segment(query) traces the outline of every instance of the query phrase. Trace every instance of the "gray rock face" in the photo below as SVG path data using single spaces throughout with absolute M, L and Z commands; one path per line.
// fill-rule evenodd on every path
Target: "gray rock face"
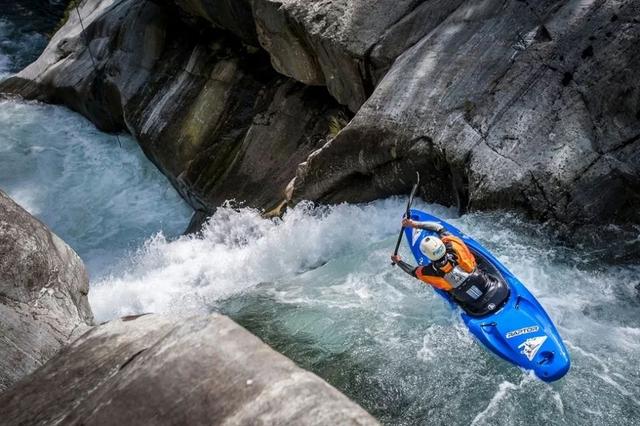
M 463 1 L 459 0 L 442 0 L 430 1 L 406 0 L 253 0 L 254 14 L 259 39 L 262 46 L 270 53 L 273 65 L 276 70 L 306 84 L 317 85 L 326 85 L 328 90 L 340 103 L 348 106 L 354 113 L 362 105 L 395 58 L 433 28 Z
M 0 86 L 3 91 L 69 105 L 105 128 L 125 126 L 140 142 L 145 151 L 197 210 L 212 211 L 223 199 L 232 198 L 267 208 L 281 200 L 284 184 L 296 176 L 288 188 L 288 201 L 364 201 L 408 191 L 416 169 L 423 174 L 422 198 L 468 209 L 520 208 L 540 219 L 572 226 L 608 223 L 640 223 L 640 102 L 639 7 L 634 1 L 612 0 L 593 2 L 572 1 L 370 0 L 164 0 L 160 3 L 86 0 L 83 4 L 91 47 L 99 61 L 95 73 L 73 16 L 37 62 Z M 347 127 L 325 145 L 330 118 L 343 114 L 337 102 L 306 86 L 324 86 L 335 99 L 357 113 Z M 301 82 L 297 85 L 271 69 Z
M 91 324 L 93 319 L 87 298 L 88 289 L 88 278 L 82 262 L 75 252 L 45 226 L 0 191 L 0 393 L 23 376 L 40 366 L 51 357 L 64 345 L 75 338 Z
M 362 409 L 315 375 L 296 367 L 294 363 L 271 349 L 257 338 L 226 317 L 216 314 L 206 317 L 180 320 L 154 315 L 124 318 L 92 329 L 60 353 L 42 368 L 0 396 L 0 419 L 12 419 L 15 424 L 84 424 L 231 425 L 263 424 L 268 425 L 294 424 L 299 425 L 376 425 L 376 421 Z
M 252 205 L 268 208 L 284 199 L 283 191 L 301 161 L 311 152 L 325 144 L 330 118 L 342 114 L 342 108 L 322 90 L 306 87 L 272 71 L 268 56 L 261 50 L 242 44 L 233 35 L 201 25 L 200 30 L 187 27 L 178 17 L 180 10 L 175 6 L 129 0 L 120 2 L 88 0 L 82 3 L 81 11 L 91 52 L 97 61 L 94 67 L 76 15 L 72 14 L 64 27 L 57 33 L 39 59 L 16 76 L 0 84 L 0 90 L 49 102 L 60 102 L 82 113 L 106 131 L 125 128 L 136 137 L 148 157 L 165 173 L 180 192 L 197 210 L 212 211 L 226 199 L 250 200 Z M 198 5 L 194 2 L 178 2 L 186 10 L 212 10 L 218 3 L 228 5 L 229 18 L 222 21 L 231 26 L 231 17 L 243 15 L 231 6 L 232 2 L 215 2 Z
M 177 4 L 188 16 L 202 18 L 214 26 L 220 28 L 228 30 L 240 38 L 247 43 L 256 46 L 258 45 L 256 32 L 252 17 L 251 0 L 158 0 L 166 5 Z
M 587 3 L 575 1 L 507 2 L 489 0 L 465 2 L 396 61 L 347 128 L 299 167 L 292 196 L 293 201 L 306 198 L 327 201 L 363 201 L 404 191 L 410 187 L 414 169 L 423 172 L 423 197 L 448 204 L 457 202 L 461 209 L 520 207 L 541 218 L 573 224 L 640 221 L 640 80 L 634 77 L 640 72 L 640 56 L 638 51 L 640 10 L 635 2 L 613 1 Z

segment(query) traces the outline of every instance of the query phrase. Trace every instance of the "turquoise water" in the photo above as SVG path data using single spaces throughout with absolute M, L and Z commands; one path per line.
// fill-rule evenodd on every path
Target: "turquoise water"
M 165 178 L 146 158 L 134 140 L 127 136 L 121 136 L 121 148 L 114 136 L 100 132 L 87 120 L 63 107 L 11 100 L 0 100 L 0 188 L 31 213 L 43 221 L 77 251 L 84 261 L 93 279 L 119 268 L 119 263 L 153 234 L 161 232 L 168 237 L 180 235 L 187 226 L 191 211 Z

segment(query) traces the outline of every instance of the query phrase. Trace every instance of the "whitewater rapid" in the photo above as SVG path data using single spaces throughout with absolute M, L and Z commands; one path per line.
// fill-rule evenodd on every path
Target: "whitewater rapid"
M 459 318 L 434 292 L 390 265 L 389 256 L 393 248 L 405 200 L 394 198 L 361 205 L 341 205 L 315 208 L 306 203 L 288 211 L 282 219 L 263 219 L 257 210 L 222 208 L 210 219 L 201 237 L 185 236 L 171 242 L 160 236 L 148 240 L 121 272 L 94 283 L 89 297 L 97 319 L 104 320 L 133 313 L 162 312 L 182 316 L 218 311 L 226 313 L 281 352 L 325 378 L 386 423 L 393 424 L 636 424 L 640 417 L 640 375 L 636 361 L 640 355 L 640 303 L 637 292 L 640 265 L 608 266 L 550 239 L 540 227 L 509 213 L 474 214 L 457 217 L 452 209 L 418 202 L 417 206 L 448 220 L 482 242 L 526 284 L 553 318 L 570 351 L 574 365 L 566 378 L 550 386 L 488 353 L 476 343 Z M 410 255 L 403 244 L 401 254 Z
M 44 222 L 76 250 L 83 260 L 93 281 L 114 270 L 150 237 L 160 232 L 169 238 L 180 235 L 187 226 L 192 210 L 180 197 L 167 180 L 146 158 L 135 141 L 127 135 L 114 136 L 100 132 L 87 119 L 63 107 L 0 97 L 0 188 L 32 214 Z M 0 17 L 0 80 L 9 76 L 35 60 L 47 43 L 46 31 L 51 31 L 63 14 L 65 2 L 60 0 L 49 1 L 28 6 L 15 3 L 4 5 Z

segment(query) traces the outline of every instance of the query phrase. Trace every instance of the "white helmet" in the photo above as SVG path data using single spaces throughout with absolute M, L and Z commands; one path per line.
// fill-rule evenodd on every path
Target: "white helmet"
M 441 259 L 445 256 L 446 252 L 446 248 L 444 243 L 438 238 L 430 236 L 426 236 L 420 243 L 420 248 L 421 252 L 425 255 L 432 261 L 436 261 Z

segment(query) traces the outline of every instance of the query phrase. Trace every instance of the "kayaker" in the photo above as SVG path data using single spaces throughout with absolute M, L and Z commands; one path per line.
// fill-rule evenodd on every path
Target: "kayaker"
M 421 252 L 431 261 L 428 265 L 415 267 L 403 261 L 399 255 L 392 256 L 392 261 L 407 273 L 436 288 L 445 291 L 468 313 L 472 315 L 483 315 L 497 310 L 508 297 L 509 289 L 503 282 L 479 269 L 475 257 L 464 242 L 459 238 L 447 232 L 444 226 L 437 222 L 419 222 L 406 218 L 402 222 L 402 226 L 406 227 L 429 230 L 435 232 L 438 236 L 428 236 L 423 239 L 420 245 Z

